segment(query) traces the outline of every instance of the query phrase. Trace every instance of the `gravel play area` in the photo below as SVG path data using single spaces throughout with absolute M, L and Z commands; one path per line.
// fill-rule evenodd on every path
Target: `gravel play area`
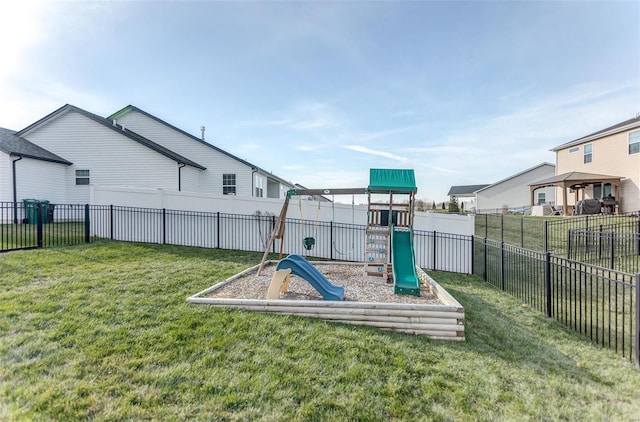
M 345 290 L 345 301 L 360 302 L 418 304 L 441 304 L 440 300 L 431 292 L 431 288 L 423 282 L 421 288 L 421 296 L 393 294 L 393 283 L 388 283 L 380 277 L 369 277 L 365 275 L 363 264 L 323 263 L 314 263 L 317 269 L 333 284 L 343 286 Z M 234 279 L 230 280 L 205 296 L 210 298 L 265 299 L 275 268 L 274 264 L 266 265 L 258 277 L 256 270 L 249 271 Z M 322 296 L 304 279 L 295 275 L 291 275 L 287 292 L 281 294 L 279 299 L 288 300 L 323 300 Z

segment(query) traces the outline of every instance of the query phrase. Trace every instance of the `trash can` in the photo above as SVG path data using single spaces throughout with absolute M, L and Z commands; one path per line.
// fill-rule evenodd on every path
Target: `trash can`
M 23 221 L 26 224 L 37 224 L 38 208 L 38 204 L 41 204 L 41 219 L 42 223 L 47 222 L 47 216 L 49 204 L 48 200 L 41 201 L 34 199 L 23 199 L 25 217 Z
M 40 201 L 41 207 L 41 214 L 42 222 L 43 224 L 48 223 L 50 222 L 48 218 L 49 210 L 49 203 L 51 203 L 47 200 L 42 200 Z

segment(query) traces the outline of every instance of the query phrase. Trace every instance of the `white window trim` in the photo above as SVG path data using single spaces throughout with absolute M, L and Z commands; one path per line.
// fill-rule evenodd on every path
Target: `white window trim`
M 630 132 L 628 135 L 628 153 L 629 155 L 633 154 L 640 153 L 640 131 L 633 131 L 635 132 Z M 631 146 L 636 144 L 638 145 L 637 149 L 639 150 L 632 152 L 631 151 Z M 632 143 L 632 134 L 634 139 L 635 138 Z
M 90 170 L 88 169 L 76 169 L 75 172 L 75 185 L 78 186 L 86 186 L 90 185 Z M 86 180 L 86 183 L 77 183 L 81 180 L 84 181 Z
M 228 195 L 236 195 L 237 191 L 237 178 L 235 173 L 224 173 L 222 176 L 222 188 L 223 194 Z M 227 178 L 229 178 L 229 176 L 233 176 L 233 184 L 227 183 Z M 233 188 L 233 192 L 229 192 L 225 193 L 225 188 Z

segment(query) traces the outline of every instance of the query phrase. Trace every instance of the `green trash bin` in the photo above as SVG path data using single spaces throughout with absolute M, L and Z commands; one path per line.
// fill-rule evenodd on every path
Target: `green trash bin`
M 43 224 L 47 221 L 47 217 L 46 219 L 49 204 L 48 200 L 41 201 L 33 199 L 24 199 L 23 202 L 24 206 L 25 220 L 23 220 L 24 223 L 33 224 L 37 224 L 38 208 L 38 204 L 41 204 L 41 220 Z
M 41 205 L 41 215 L 42 223 L 44 224 L 49 222 L 47 217 L 48 215 L 48 210 L 50 202 L 51 201 L 46 200 L 42 200 L 40 201 Z

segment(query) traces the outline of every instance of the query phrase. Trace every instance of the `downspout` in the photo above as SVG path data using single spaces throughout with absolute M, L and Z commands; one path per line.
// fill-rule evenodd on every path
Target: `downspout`
M 16 169 L 16 162 L 22 160 L 23 158 L 21 155 L 20 157 L 14 160 L 12 160 L 12 165 L 13 199 L 14 215 L 13 224 L 17 224 L 17 192 Z
M 254 176 L 257 171 L 257 169 L 256 168 L 252 168 L 251 179 L 251 197 L 254 197 L 255 195 L 255 188 L 254 184 L 255 182 L 255 178 Z
M 187 165 L 185 164 L 180 164 L 178 168 L 178 191 L 181 191 L 181 169 Z

